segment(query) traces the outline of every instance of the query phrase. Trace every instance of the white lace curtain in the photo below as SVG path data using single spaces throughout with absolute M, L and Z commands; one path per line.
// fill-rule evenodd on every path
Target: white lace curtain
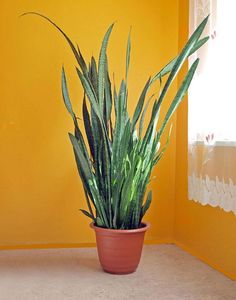
M 190 32 L 191 34 L 204 17 L 210 14 L 209 21 L 204 34 L 210 36 L 209 42 L 194 55 L 189 60 L 190 64 L 196 57 L 200 57 L 200 62 L 198 70 L 191 87 L 189 91 L 189 116 L 188 120 L 189 132 L 189 145 L 188 149 L 189 171 L 189 199 L 199 202 L 204 205 L 218 206 L 222 208 L 226 211 L 233 211 L 236 215 L 236 94 L 235 90 L 236 84 L 236 79 L 235 75 L 236 65 L 235 55 L 236 51 L 236 37 L 235 33 L 236 23 L 236 0 L 190 0 Z

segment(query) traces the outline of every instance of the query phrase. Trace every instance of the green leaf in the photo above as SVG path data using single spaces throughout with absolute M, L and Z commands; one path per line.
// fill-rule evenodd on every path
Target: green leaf
M 161 104 L 170 86 L 186 59 L 190 54 L 193 49 L 194 46 L 200 37 L 204 29 L 208 19 L 208 17 L 207 16 L 197 28 L 192 35 L 188 41 L 180 54 L 177 59 L 174 65 L 166 82 L 159 98 Z
M 77 59 L 81 69 L 84 75 L 87 74 L 88 70 L 87 72 L 87 66 L 85 61 L 80 50 L 79 46 L 77 44 L 78 54 L 79 54 Z
M 90 75 L 90 79 L 94 89 L 95 93 L 98 99 L 98 78 L 97 67 L 96 62 L 93 56 L 92 56 L 91 60 Z
M 152 110 L 151 118 L 150 120 L 143 139 L 141 149 L 143 151 L 148 148 L 146 148 L 146 147 L 153 136 L 155 131 L 156 126 L 159 116 L 160 109 L 161 105 L 160 100 L 154 102 Z
M 104 183 L 104 187 L 105 186 L 103 194 L 105 195 L 106 205 L 107 203 L 107 209 L 109 217 L 108 218 L 110 226 L 111 228 L 112 224 L 112 220 L 111 201 L 111 172 L 110 159 L 107 150 L 107 148 L 102 142 L 100 151 L 101 155 L 101 159 L 100 166 L 102 167 L 102 171 Z
M 22 14 L 21 15 L 21 16 L 30 15 L 36 15 L 41 17 L 49 22 L 64 36 L 70 47 L 77 61 L 80 66 L 83 73 L 87 73 L 86 63 L 84 66 L 83 61 L 83 59 L 81 54 L 80 51 L 78 53 L 73 43 L 64 31 L 56 24 L 49 18 L 39 13 L 35 12 L 27 12 Z
M 141 137 L 142 132 L 143 128 L 144 121 L 146 114 L 146 112 L 148 108 L 150 102 L 154 96 L 154 93 L 148 100 L 144 108 L 140 119 L 139 128 L 139 136 Z
M 99 227 L 105 227 L 103 222 L 102 222 L 101 218 L 97 217 L 96 220 L 96 225 Z
M 150 85 L 150 82 L 151 78 L 149 78 L 145 85 L 141 94 L 137 105 L 134 112 L 132 122 L 132 128 L 133 130 L 137 122 L 142 111 L 146 95 L 147 92 Z
M 99 164 L 98 159 L 98 154 L 100 146 L 101 140 L 100 136 L 101 138 L 102 132 L 101 125 L 99 120 L 93 109 L 91 109 L 91 121 L 92 133 L 94 140 L 94 163 L 96 174 L 99 180 L 97 181 L 100 182 Z
M 88 98 L 94 111 L 98 117 L 100 121 L 102 121 L 102 117 L 100 109 L 98 103 L 95 91 L 94 91 L 93 87 L 86 77 L 82 74 L 78 68 L 76 68 L 77 73 L 80 79 L 81 83 Z
M 151 83 L 152 84 L 157 80 L 169 73 L 171 72 L 176 62 L 178 57 L 177 57 L 171 61 L 159 72 L 152 78 Z M 190 52 L 188 56 L 192 55 L 194 53 L 201 47 L 209 40 L 209 38 L 208 36 L 201 39 L 196 42 L 193 48 Z
M 146 201 L 142 208 L 141 216 L 141 220 L 143 218 L 150 206 L 152 199 L 152 191 L 150 190 L 147 197 Z
M 170 140 L 170 138 L 172 130 L 172 126 L 171 124 L 169 131 L 168 137 L 164 146 L 158 155 L 154 158 L 153 162 L 153 166 L 155 166 L 161 158 L 163 155 L 169 144 Z M 156 145 L 158 144 L 159 140 L 159 136 L 157 136 L 156 139 Z M 155 148 L 155 153 L 157 152 Z
M 105 105 L 104 110 L 105 112 L 104 117 L 106 124 L 106 125 L 108 129 L 108 124 L 110 120 L 111 116 L 112 106 L 112 96 L 111 87 L 111 83 L 108 70 L 108 64 L 107 59 L 106 57 L 105 66 L 105 75 L 104 79 L 105 91 Z
M 189 56 L 193 54 L 195 52 L 201 47 L 209 40 L 209 36 L 208 36 L 206 37 L 205 37 L 197 41 L 194 46 L 189 55 Z
M 95 221 L 95 219 L 93 215 L 92 215 L 88 212 L 86 210 L 80 209 L 81 212 L 86 216 L 90 218 L 94 221 Z
M 94 149 L 94 139 L 91 125 L 90 118 L 86 103 L 86 99 L 84 95 L 83 102 L 83 115 L 85 130 L 86 131 L 87 139 L 89 144 L 91 155 L 94 159 L 95 154 Z
M 69 95 L 67 87 L 66 78 L 64 70 L 64 68 L 62 68 L 62 92 L 65 105 L 72 118 L 74 122 L 75 130 L 75 135 L 79 142 L 85 156 L 88 161 L 89 157 L 88 159 L 88 153 L 85 145 L 83 137 L 78 125 L 77 119 L 73 111 Z
M 91 206 L 90 199 L 91 199 L 91 201 L 94 207 L 97 208 L 94 206 L 94 202 L 92 198 L 90 198 L 89 197 L 89 193 L 86 188 L 84 184 L 83 185 L 84 191 L 86 199 L 87 205 L 89 209 L 90 215 L 92 215 L 94 219 L 94 214 Z
M 131 44 L 131 29 L 128 36 L 127 46 L 126 53 L 126 78 L 125 76 L 126 80 L 126 84 L 127 83 L 128 77 L 128 75 L 130 60 Z
M 78 142 L 78 141 L 75 136 L 74 136 L 70 133 L 69 132 L 69 137 L 80 162 L 80 167 L 81 167 L 84 174 L 87 180 L 87 181 L 92 180 L 93 180 L 93 176 L 90 165 L 85 157 L 83 152 Z
M 100 107 L 101 112 L 103 112 L 104 106 L 104 102 L 103 104 L 104 98 L 104 85 L 105 69 L 106 55 L 106 51 L 110 35 L 112 31 L 114 24 L 114 22 L 108 29 L 103 39 L 99 57 L 98 72 L 98 99 Z
M 96 208 L 98 211 L 99 215 L 106 227 L 109 227 L 108 219 L 107 218 L 102 199 L 101 199 L 98 188 L 97 187 L 96 181 L 89 165 L 85 158 L 76 138 L 71 134 L 69 132 L 69 136 L 75 152 L 77 160 L 76 160 L 79 173 L 83 175 L 82 176 L 81 178 L 86 185 L 91 194 L 95 204 Z
M 104 141 L 105 148 L 105 150 L 108 154 L 110 149 L 109 143 L 109 140 L 108 135 L 104 121 L 97 99 L 96 94 L 91 83 L 86 76 L 85 76 L 80 72 L 78 68 L 76 68 L 77 73 L 79 77 L 85 92 L 90 102 L 92 109 L 96 114 L 100 122 L 101 127 L 102 137 Z
M 136 204 L 135 201 L 131 201 L 128 205 L 128 206 L 124 219 L 123 217 L 123 221 L 121 227 L 121 228 L 126 229 L 130 229 L 134 228 L 132 220 L 133 218 L 133 214 L 135 207 Z
M 158 135 L 161 136 L 169 120 L 175 111 L 185 95 L 188 89 L 193 77 L 199 62 L 199 59 L 196 59 L 194 63 L 192 65 L 184 79 L 177 93 L 168 110 L 165 117 L 161 127 L 159 131 Z
M 75 150 L 74 148 L 73 150 L 76 162 L 77 168 L 79 174 L 84 188 L 85 194 L 86 195 L 87 195 L 87 192 L 91 200 L 95 207 L 96 207 L 95 203 L 93 199 L 93 195 L 92 194 L 89 186 L 88 181 L 87 181 L 80 164 L 80 159 L 79 161 L 78 155 Z M 91 204 L 90 206 L 89 198 L 88 200 L 88 206 L 91 211 L 92 214 Z M 87 196 L 86 196 L 86 200 L 87 200 Z
M 118 113 L 118 97 L 115 84 L 114 85 L 113 92 L 114 97 L 114 101 L 115 115 L 117 119 Z
M 128 115 L 126 101 L 126 87 L 125 82 L 123 79 L 120 87 L 119 94 L 118 96 L 117 96 L 115 105 L 116 109 L 116 116 L 114 133 L 113 140 L 112 151 L 113 159 L 114 159 L 113 163 L 117 162 L 120 145 L 122 134 L 123 136 L 124 129 L 128 120 Z
M 123 183 L 125 179 L 122 173 L 121 172 L 117 174 L 117 178 L 113 173 L 112 190 L 112 201 L 113 199 L 112 205 L 114 214 L 113 217 L 113 226 L 116 230 L 119 226 L 119 218 L 120 216 L 119 209 L 121 198 L 121 192 L 123 184 Z
M 64 102 L 66 107 L 68 111 L 71 115 L 74 121 L 75 117 L 76 118 L 74 113 L 72 107 L 68 91 L 66 79 L 64 68 L 63 66 L 62 68 L 62 84 L 61 82 L 62 89 L 62 93 Z

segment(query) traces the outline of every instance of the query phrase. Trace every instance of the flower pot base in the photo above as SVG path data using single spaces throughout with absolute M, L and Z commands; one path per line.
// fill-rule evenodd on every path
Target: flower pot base
M 135 272 L 136 272 L 137 269 L 126 271 L 123 272 L 121 271 L 107 270 L 103 268 L 103 271 L 110 274 L 117 275 L 126 275 L 131 274 Z

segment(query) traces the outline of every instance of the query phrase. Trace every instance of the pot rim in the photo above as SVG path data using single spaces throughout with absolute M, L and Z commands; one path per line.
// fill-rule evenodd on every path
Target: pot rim
M 150 228 L 150 226 L 151 226 L 149 222 L 141 222 L 141 223 L 143 226 L 139 228 L 135 229 L 114 229 L 99 227 L 94 224 L 94 222 L 92 222 L 91 224 L 90 222 L 90 227 L 96 231 L 101 232 L 106 232 L 122 234 L 136 233 L 143 232 Z

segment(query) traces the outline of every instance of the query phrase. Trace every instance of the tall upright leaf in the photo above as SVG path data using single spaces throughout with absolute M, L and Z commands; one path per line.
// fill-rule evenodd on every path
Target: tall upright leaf
M 86 98 L 84 94 L 83 103 L 83 115 L 84 125 L 87 137 L 88 142 L 89 144 L 91 155 L 94 161 L 95 157 L 94 142 L 94 138 L 92 129 L 90 117 L 87 106 L 86 102 Z
M 130 60 L 131 44 L 131 29 L 128 36 L 128 38 L 126 52 L 126 71 L 125 75 L 126 83 L 127 85 L 128 77 L 129 68 Z
M 132 124 L 132 128 L 133 130 L 137 122 L 142 111 L 145 99 L 148 89 L 150 85 L 150 82 L 151 78 L 149 78 L 145 85 L 141 94 L 138 102 L 133 115 Z
M 205 27 L 208 20 L 208 17 L 206 17 L 197 28 L 191 36 L 178 57 L 174 65 L 166 82 L 159 98 L 161 104 L 170 86 L 186 59 L 190 54 L 194 47 L 194 46 L 199 39 Z
M 98 99 L 100 107 L 100 110 L 103 111 L 104 107 L 104 82 L 105 70 L 106 52 L 107 47 L 110 35 L 112 31 L 114 24 L 114 22 L 108 29 L 103 39 L 99 57 L 98 72 Z
M 151 83 L 152 84 L 157 80 L 169 73 L 171 72 L 176 62 L 178 57 L 176 57 L 176 58 L 172 60 L 164 67 L 152 78 Z M 208 36 L 196 41 L 196 42 L 194 46 L 190 52 L 188 56 L 190 56 L 194 53 L 201 47 L 209 40 L 209 36 Z
M 168 110 L 165 117 L 161 127 L 159 131 L 159 136 L 161 136 L 166 126 L 166 125 L 173 114 L 182 100 L 186 93 L 188 89 L 193 77 L 199 62 L 199 58 L 195 60 L 184 79 L 177 93 Z

